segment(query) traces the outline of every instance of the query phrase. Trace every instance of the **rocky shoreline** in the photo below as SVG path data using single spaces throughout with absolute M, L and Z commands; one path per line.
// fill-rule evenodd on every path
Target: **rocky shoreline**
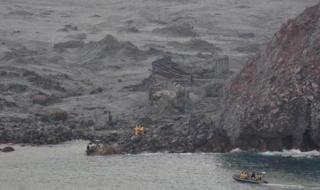
M 319 50 L 320 44 L 320 4 L 305 10 L 300 16 L 284 25 L 262 52 L 248 62 L 236 77 L 232 79 L 226 90 L 222 113 L 216 124 L 214 119 L 207 122 L 197 119 L 193 122 L 191 118 L 187 124 L 178 126 L 174 124 L 164 125 L 150 134 L 131 138 L 129 142 L 123 144 L 122 151 L 133 153 L 147 151 L 191 152 L 199 151 L 206 152 L 224 152 L 236 147 L 244 150 L 265 151 L 271 151 L 287 149 L 300 149 L 304 151 L 319 150 L 320 146 L 319 110 L 320 58 Z M 166 60 L 167 64 L 171 60 Z
M 43 32 L 35 31 L 27 25 L 25 30 L 0 31 L 0 143 L 54 144 L 77 139 L 81 139 L 93 141 L 98 140 L 110 149 L 101 152 L 122 153 L 156 152 L 160 151 L 177 152 L 226 152 L 238 147 L 245 150 L 281 150 L 285 148 L 299 148 L 303 150 L 318 149 L 320 145 L 319 122 L 319 36 L 319 5 L 306 10 L 303 14 L 283 25 L 265 48 L 260 47 L 265 36 L 273 33 L 265 28 L 275 28 L 278 20 L 269 15 L 264 15 L 250 4 L 246 6 L 257 18 L 249 18 L 239 6 L 229 7 L 239 2 L 222 4 L 229 15 L 243 18 L 242 24 L 230 25 L 225 23 L 224 15 L 210 6 L 208 10 L 181 11 L 158 15 L 153 12 L 142 12 L 135 18 L 122 17 L 111 22 L 120 24 L 111 27 L 104 20 L 114 17 L 109 15 L 101 16 L 96 13 L 86 17 L 100 24 L 63 24 L 51 23 L 57 30 L 47 29 Z M 66 18 L 53 10 L 44 17 L 24 11 L 0 14 L 1 21 L 22 21 L 32 23 L 36 21 L 46 26 L 49 18 Z M 133 135 L 132 128 L 138 124 L 144 124 L 145 134 L 138 136 Z M 264 17 L 271 17 L 275 22 L 266 23 L 269 27 L 256 23 L 265 23 Z M 243 66 L 244 61 L 258 51 L 258 53 Z M 221 24 L 216 26 L 207 16 Z M 306 5 L 297 3 L 296 7 L 303 7 Z M 280 11 L 279 16 L 289 17 Z M 54 42 L 48 40 L 51 36 L 55 37 Z M 181 2 L 176 1 L 177 7 L 182 6 Z M 217 11 L 213 17 L 211 9 Z M 192 15 L 195 11 L 200 15 Z M 144 6 L 144 3 L 135 5 Z

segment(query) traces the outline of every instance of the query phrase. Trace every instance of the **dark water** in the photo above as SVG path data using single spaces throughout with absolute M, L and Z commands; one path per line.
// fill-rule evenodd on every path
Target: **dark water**
M 316 156 L 317 152 L 307 155 L 298 152 L 294 153 L 290 152 L 286 154 L 280 153 L 270 153 L 258 154 L 239 152 L 224 154 L 205 154 L 201 153 L 189 154 L 173 154 L 163 153 L 151 154 L 147 153 L 138 155 L 123 155 L 104 157 L 102 156 L 90 157 L 85 156 L 84 151 L 86 143 L 79 141 L 51 147 L 47 146 L 37 147 L 22 147 L 16 146 L 17 151 L 10 153 L 0 153 L 0 190 L 121 190 L 201 190 L 254 190 L 299 189 L 320 189 L 320 157 Z M 243 169 L 250 169 L 264 171 L 268 173 L 267 179 L 271 184 L 263 186 L 259 185 L 250 185 L 237 183 L 231 179 L 231 175 Z

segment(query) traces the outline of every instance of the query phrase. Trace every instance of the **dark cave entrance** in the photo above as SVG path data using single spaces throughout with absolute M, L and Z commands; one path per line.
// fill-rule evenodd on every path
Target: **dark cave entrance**
M 293 145 L 293 139 L 292 135 L 288 135 L 290 136 L 283 137 L 282 140 L 283 147 L 286 149 L 292 149 Z
M 302 149 L 305 150 L 312 150 L 320 148 L 314 143 L 314 142 L 311 135 L 311 131 L 310 129 L 306 129 L 303 134 L 303 145 Z
M 307 106 L 305 118 L 307 122 L 307 127 L 304 132 L 302 136 L 302 150 L 305 151 L 317 149 L 319 149 L 319 146 L 317 146 L 312 138 L 312 131 L 311 127 L 312 123 L 312 115 L 311 117 L 312 111 L 312 105 L 310 100 L 307 100 Z

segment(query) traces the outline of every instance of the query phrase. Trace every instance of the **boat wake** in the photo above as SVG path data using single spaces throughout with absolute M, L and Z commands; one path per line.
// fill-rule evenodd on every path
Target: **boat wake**
M 245 152 L 239 148 L 236 148 L 230 151 L 232 153 L 236 153 Z
M 320 157 L 320 152 L 315 150 L 313 151 L 303 152 L 297 149 L 294 149 L 290 150 L 284 150 L 280 152 L 281 151 L 268 151 L 260 153 L 259 154 L 267 156 L 281 156 L 286 157 L 303 158 L 307 158 Z
M 311 151 L 303 152 L 301 150 L 297 149 L 289 149 L 291 150 L 275 151 L 271 151 L 261 152 L 257 153 L 260 155 L 269 156 L 279 156 L 286 157 L 303 158 L 307 158 L 320 157 L 320 151 L 315 150 Z M 231 149 L 230 153 L 237 153 L 248 152 L 243 150 L 242 150 L 238 148 L 236 148 L 232 150 Z
M 274 184 L 271 183 L 267 184 L 263 184 L 261 185 L 272 187 L 276 187 L 282 189 L 298 190 L 320 190 L 320 187 L 310 187 L 301 185 L 297 185 L 281 184 Z

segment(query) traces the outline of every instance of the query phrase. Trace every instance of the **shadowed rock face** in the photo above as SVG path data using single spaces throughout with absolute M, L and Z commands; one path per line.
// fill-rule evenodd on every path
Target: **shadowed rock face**
M 2 152 L 13 152 L 15 149 L 13 147 L 7 146 L 9 147 L 5 147 L 1 149 L 0 150 Z
M 225 107 L 222 116 L 221 124 L 227 132 L 230 139 L 234 146 L 244 149 L 269 150 L 277 150 L 285 148 L 300 148 L 304 150 L 319 148 L 320 144 L 320 79 L 320 4 L 308 9 L 294 20 L 290 20 L 282 26 L 280 30 L 267 45 L 263 51 L 249 61 L 238 75 L 231 81 L 226 90 Z

